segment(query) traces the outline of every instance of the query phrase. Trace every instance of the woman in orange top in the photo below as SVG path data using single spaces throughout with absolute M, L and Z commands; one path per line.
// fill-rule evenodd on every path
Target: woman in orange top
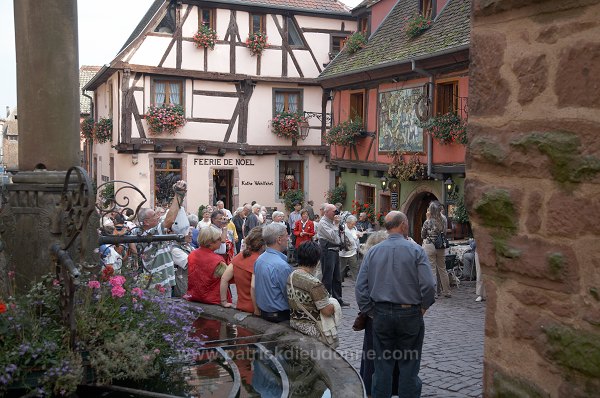
M 265 243 L 262 237 L 262 227 L 259 226 L 252 229 L 245 239 L 245 250 L 234 257 L 231 264 L 227 268 L 221 279 L 220 287 L 221 301 L 221 305 L 225 307 L 231 307 L 231 305 L 227 300 L 228 283 L 235 283 L 236 285 L 238 298 L 237 309 L 243 311 L 260 315 L 255 299 L 254 292 L 254 264 L 259 255 L 265 250 Z
M 293 233 L 296 237 L 295 247 L 297 248 L 303 243 L 307 241 L 311 241 L 313 236 L 315 235 L 314 225 L 313 221 L 309 220 L 308 210 L 304 209 L 301 212 L 301 219 L 295 222 Z
M 221 231 L 216 228 L 209 227 L 201 229 L 198 238 L 199 248 L 191 252 L 188 257 L 188 288 L 186 298 L 191 301 L 195 301 L 210 304 L 220 304 L 220 293 L 219 288 L 221 278 L 227 267 L 222 256 L 214 253 L 221 245 Z M 231 294 L 226 294 L 225 299 L 231 301 Z

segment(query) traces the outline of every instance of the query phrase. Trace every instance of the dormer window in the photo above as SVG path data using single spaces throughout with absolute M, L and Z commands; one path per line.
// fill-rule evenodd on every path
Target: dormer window
M 171 1 L 168 7 L 165 15 L 159 24 L 154 31 L 160 33 L 173 34 L 176 29 L 176 3 L 173 1 Z
M 433 0 L 420 0 L 420 14 L 429 19 L 433 19 L 435 16 L 435 4 Z
M 368 15 L 367 15 L 360 17 L 358 20 L 358 31 L 364 33 L 362 34 L 368 35 L 369 29 L 369 19 Z

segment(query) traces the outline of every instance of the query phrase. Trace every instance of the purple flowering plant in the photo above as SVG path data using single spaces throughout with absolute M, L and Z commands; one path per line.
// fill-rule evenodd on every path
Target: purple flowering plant
M 193 324 L 202 309 L 182 301 L 167 299 L 153 288 L 147 290 L 148 282 L 145 275 L 116 275 L 87 273 L 82 270 L 82 279 L 76 288 L 74 309 L 77 341 L 73 348 L 69 343 L 70 332 L 62 320 L 59 303 L 63 282 L 54 275 L 47 275 L 34 285 L 27 294 L 16 296 L 14 286 L 14 272 L 11 287 L 0 295 L 0 302 L 5 303 L 5 310 L 0 313 L 0 396 L 10 389 L 18 388 L 42 396 L 73 394 L 80 384 L 111 384 L 120 380 L 142 381 L 150 378 L 177 381 L 181 372 L 173 370 L 174 362 L 192 359 L 202 343 L 194 335 Z
M 149 106 L 145 118 L 151 132 L 155 134 L 160 134 L 164 132 L 173 135 L 178 132 L 179 129 L 184 126 L 186 122 L 184 109 L 181 105 L 165 104 L 158 105 Z
M 296 140 L 300 137 L 299 130 L 300 124 L 307 123 L 307 119 L 300 113 L 282 112 L 278 112 L 275 116 L 270 122 L 271 126 L 271 131 L 279 137 L 290 138 Z

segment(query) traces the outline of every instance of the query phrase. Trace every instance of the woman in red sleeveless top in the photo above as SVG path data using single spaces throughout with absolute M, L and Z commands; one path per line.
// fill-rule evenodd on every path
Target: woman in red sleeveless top
M 220 289 L 221 297 L 221 305 L 227 308 L 231 306 L 226 299 L 229 283 L 235 283 L 237 291 L 238 299 L 236 308 L 239 310 L 260 315 L 255 302 L 254 291 L 254 264 L 259 255 L 265 250 L 265 243 L 262 237 L 262 227 L 259 226 L 252 229 L 245 239 L 245 250 L 234 257 L 231 264 L 227 268 L 221 279 L 221 285 Z
M 208 227 L 201 229 L 198 238 L 199 248 L 191 252 L 188 257 L 188 281 L 187 300 L 217 305 L 221 303 L 219 290 L 221 277 L 225 271 L 226 265 L 222 256 L 214 253 L 221 245 L 221 234 L 219 229 Z M 231 303 L 231 295 L 227 293 L 226 299 Z

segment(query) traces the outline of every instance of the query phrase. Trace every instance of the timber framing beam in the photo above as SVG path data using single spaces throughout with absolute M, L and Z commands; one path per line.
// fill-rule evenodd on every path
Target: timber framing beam
M 293 146 L 271 146 L 242 144 L 233 142 L 220 142 L 200 140 L 190 140 L 159 138 L 144 139 L 140 138 L 133 138 L 130 143 L 121 143 L 116 146 L 117 152 L 122 153 L 154 152 L 154 146 L 160 146 L 162 152 L 176 152 L 176 147 L 182 147 L 184 153 L 201 154 L 211 155 L 216 154 L 219 149 L 223 149 L 237 154 L 239 150 L 243 150 L 248 154 L 273 154 L 285 151 L 289 153 L 296 151 L 302 151 L 306 152 L 310 151 L 314 154 L 327 156 L 330 150 L 328 146 L 308 145 L 292 147 Z M 198 152 L 198 148 L 203 148 L 202 154 Z

